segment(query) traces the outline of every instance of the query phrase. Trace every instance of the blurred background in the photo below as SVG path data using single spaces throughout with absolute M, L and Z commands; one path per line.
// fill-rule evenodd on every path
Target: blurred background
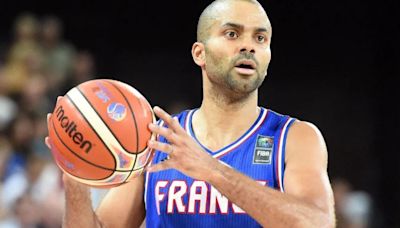
M 83 81 L 96 78 L 110 78 L 127 82 L 144 94 L 152 105 L 159 105 L 172 112 L 199 106 L 202 97 L 200 69 L 193 63 L 190 51 L 195 38 L 197 21 L 202 9 L 212 1 L 127 1 L 87 2 L 57 1 L 52 3 L 35 1 L 5 0 L 0 5 L 0 227 L 60 227 L 63 210 L 63 188 L 60 174 L 43 142 L 47 133 L 46 114 L 52 111 L 57 97 Z M 400 211 L 400 157 L 397 145 L 399 126 L 398 78 L 400 71 L 400 4 L 397 0 L 371 1 L 354 0 L 344 1 L 320 1 L 268 0 L 260 2 L 266 9 L 273 26 L 272 59 L 266 80 L 260 90 L 260 105 L 316 124 L 324 135 L 329 151 L 329 173 L 335 194 L 338 227 L 400 227 L 398 215 Z M 93 192 L 94 208 L 101 197 L 101 193 Z

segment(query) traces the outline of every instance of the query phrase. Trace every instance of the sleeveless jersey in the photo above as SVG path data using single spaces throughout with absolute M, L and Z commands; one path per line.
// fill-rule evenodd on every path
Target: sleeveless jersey
M 247 227 L 261 227 L 258 223 L 240 208 L 231 202 L 216 189 L 205 181 L 195 180 L 174 169 L 170 169 L 158 172 L 146 173 L 145 180 L 146 227 Z M 192 120 L 193 114 L 197 109 L 185 111 L 176 115 L 182 127 L 211 155 L 222 162 L 252 178 L 261 184 L 284 192 L 283 180 L 285 155 L 285 143 L 288 130 L 294 119 L 288 116 L 281 115 L 268 109 L 262 108 L 257 119 L 245 134 L 232 143 L 217 151 L 212 151 L 203 146 L 197 139 L 192 128 Z M 164 153 L 156 151 L 152 163 L 155 164 L 160 162 L 168 156 Z M 166 138 L 160 137 L 159 141 L 166 142 Z

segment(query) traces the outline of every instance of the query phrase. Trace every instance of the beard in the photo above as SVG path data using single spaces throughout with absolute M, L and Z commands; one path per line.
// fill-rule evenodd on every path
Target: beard
M 211 88 L 221 99 L 221 95 L 222 95 L 231 100 L 239 100 L 247 98 L 247 97 L 261 86 L 265 78 L 266 74 L 266 70 L 267 66 L 260 70 L 259 64 L 252 53 L 241 53 L 227 63 L 227 59 L 220 58 L 214 55 L 214 53 L 206 48 L 207 55 L 206 58 L 206 69 L 209 81 L 211 82 Z M 235 68 L 235 64 L 239 61 L 244 60 L 251 60 L 255 62 L 257 67 L 256 67 L 254 75 L 241 75 L 236 72 Z

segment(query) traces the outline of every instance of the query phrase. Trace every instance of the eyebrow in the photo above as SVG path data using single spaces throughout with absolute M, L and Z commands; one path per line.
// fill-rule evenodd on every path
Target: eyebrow
M 238 30 L 243 30 L 244 28 L 244 26 L 240 24 L 229 22 L 226 23 L 221 26 L 224 27 L 229 27 L 234 28 Z M 266 28 L 262 27 L 258 28 L 257 27 L 256 32 L 268 32 L 270 31 Z

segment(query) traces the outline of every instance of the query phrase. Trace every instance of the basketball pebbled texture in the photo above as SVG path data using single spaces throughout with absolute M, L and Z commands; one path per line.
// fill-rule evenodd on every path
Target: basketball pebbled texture
M 48 124 L 49 135 L 51 140 L 53 157 L 59 167 L 66 173 L 80 182 L 97 187 L 113 187 L 124 183 L 139 175 L 150 159 L 151 152 L 147 148 L 147 141 L 153 136 L 147 127 L 149 123 L 154 122 L 155 118 L 149 103 L 143 95 L 134 88 L 120 81 L 105 79 L 98 79 L 85 82 L 73 88 L 63 97 L 57 103 Z

